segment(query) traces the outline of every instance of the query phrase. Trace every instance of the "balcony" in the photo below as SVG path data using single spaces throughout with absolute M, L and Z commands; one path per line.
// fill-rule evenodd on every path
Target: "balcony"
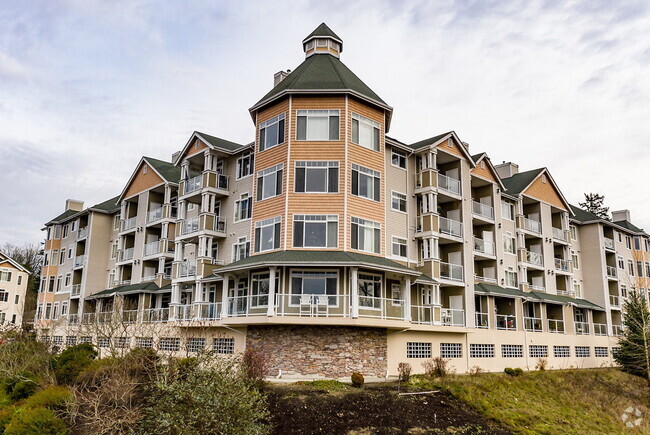
M 465 311 L 461 309 L 457 309 L 441 308 L 441 323 L 445 326 L 465 326 Z
M 564 242 L 568 242 L 568 233 L 567 231 L 560 228 L 553 227 L 552 229 L 553 237 L 554 239 L 559 240 Z
M 440 277 L 450 280 L 456 281 L 463 282 L 464 280 L 463 266 L 455 264 L 440 262 Z
M 613 307 L 620 307 L 620 297 L 617 295 L 611 295 L 610 293 L 609 298 L 610 306 Z
M 461 192 L 460 180 L 449 177 L 442 174 L 438 174 L 438 190 L 440 191 L 447 192 L 459 196 Z
M 190 264 L 189 262 L 186 262 L 179 264 L 178 271 L 179 271 L 178 276 L 180 278 L 192 277 L 196 275 L 196 265 L 194 264 Z
M 497 283 L 497 279 L 495 278 L 487 277 L 483 276 L 475 275 L 474 280 L 478 282 L 483 282 L 488 283 L 495 284 Z
M 149 256 L 159 254 L 161 251 L 161 241 L 156 241 L 154 242 L 146 243 L 144 247 L 144 256 Z
M 196 191 L 201 189 L 202 185 L 202 175 L 198 175 L 198 176 L 193 177 L 186 181 L 185 185 L 184 194 L 188 194 Z
M 548 322 L 548 332 L 553 333 L 565 333 L 564 324 L 563 320 L 548 319 L 547 324 Z
M 76 297 L 80 296 L 81 292 L 81 284 L 73 284 L 71 290 L 71 297 Z
M 491 256 L 495 256 L 495 246 L 494 242 L 485 240 L 475 237 L 474 238 L 474 251 L 483 254 Z
M 545 292 L 545 286 L 530 284 L 532 283 L 527 283 L 528 288 L 531 290 L 533 290 L 541 292 Z
M 616 267 L 612 266 L 606 266 L 606 274 L 608 278 L 617 278 L 617 271 Z
M 610 250 L 615 251 L 615 244 L 614 240 L 606 237 L 604 237 L 604 248 Z
M 453 220 L 441 216 L 439 219 L 439 233 L 444 234 L 450 235 L 456 237 L 462 237 L 462 222 Z
M 215 321 L 221 319 L 222 309 L 222 303 L 198 303 L 199 307 L 199 314 L 198 320 L 203 321 Z
M 541 254 L 526 250 L 525 253 L 524 257 L 525 263 L 535 266 L 542 267 L 544 266 L 543 256 Z
M 497 329 L 502 330 L 513 330 L 513 331 L 517 329 L 516 322 L 516 315 L 504 315 L 496 314 L 496 321 Z
M 475 327 L 478 328 L 483 329 L 487 329 L 489 324 L 489 319 L 488 321 L 489 315 L 486 313 L 476 312 L 475 315 L 475 323 L 476 323 Z
M 531 317 L 524 317 L 524 329 L 529 332 L 542 332 L 543 328 L 542 327 L 542 320 L 541 318 Z
M 179 305 L 172 307 L 174 315 L 174 319 L 177 321 L 189 321 L 193 319 L 193 304 L 186 304 L 184 305 Z
M 136 220 L 137 218 L 138 217 L 134 216 L 125 220 L 124 221 L 122 225 L 122 231 L 127 231 L 133 229 L 136 225 Z
M 577 322 L 574 322 L 575 329 L 575 333 L 578 335 L 589 335 L 590 333 L 589 323 L 587 322 L 581 322 L 575 321 Z
M 195 217 L 193 218 L 184 220 L 182 223 L 181 230 L 181 235 L 184 235 L 191 234 L 199 231 L 199 217 Z
M 75 268 L 84 266 L 86 261 L 86 255 L 75 256 L 74 266 Z
M 523 222 L 523 228 L 528 231 L 533 232 L 531 233 L 541 234 L 542 230 L 540 221 L 535 220 L 525 217 L 524 216 L 522 220 Z
M 559 259 L 561 258 L 556 258 L 554 259 L 555 265 L 555 270 L 563 272 L 567 272 L 567 273 L 571 271 L 571 267 L 570 269 L 571 264 L 569 260 Z
M 147 214 L 147 223 L 149 223 L 157 221 L 161 219 L 162 219 L 163 212 L 163 208 L 162 207 L 158 207 L 149 211 Z
M 473 205 L 473 215 L 489 220 L 494 220 L 494 209 L 492 206 L 475 201 L 472 201 Z
M 607 326 L 606 324 L 598 323 L 594 323 L 594 334 L 598 336 L 604 336 L 608 335 L 607 332 Z
M 169 318 L 169 308 L 151 308 L 149 309 L 144 309 L 142 315 L 142 323 L 150 323 L 167 322 Z
M 88 227 L 82 227 L 84 228 L 79 228 L 77 238 L 80 239 L 87 237 L 88 233 Z
M 130 248 L 123 249 L 120 254 L 120 261 L 128 261 L 133 259 L 134 255 L 134 247 L 130 247 Z

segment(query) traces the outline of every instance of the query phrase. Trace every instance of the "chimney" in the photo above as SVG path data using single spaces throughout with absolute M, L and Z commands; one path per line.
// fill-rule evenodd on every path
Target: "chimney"
M 173 163 L 180 154 L 181 151 L 177 151 L 173 153 L 171 157 L 171 162 Z
M 626 221 L 631 222 L 630 214 L 630 210 L 620 210 L 618 211 L 614 211 L 610 214 L 612 214 L 612 221 L 616 222 L 625 220 Z
M 519 173 L 519 166 L 512 162 L 504 162 L 503 163 L 495 166 L 496 171 L 501 178 L 508 178 Z
M 276 86 L 283 80 L 291 73 L 291 72 L 290 68 L 285 71 L 280 71 L 274 74 L 274 87 Z
M 71 199 L 67 199 L 66 202 L 65 211 L 72 210 L 76 211 L 80 211 L 83 210 L 84 202 L 82 201 Z

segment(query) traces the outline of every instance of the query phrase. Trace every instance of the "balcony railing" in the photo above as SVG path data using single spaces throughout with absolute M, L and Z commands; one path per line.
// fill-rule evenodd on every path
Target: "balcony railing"
M 96 313 L 92 312 L 90 313 L 83 313 L 82 316 L 81 321 L 82 319 L 82 324 L 91 324 L 95 323 L 96 317 Z
M 577 322 L 574 322 L 575 329 L 575 333 L 578 335 L 589 335 L 590 333 L 589 323 L 587 322 L 581 322 L 575 321 Z
M 144 249 L 144 255 L 146 256 L 155 255 L 161 252 L 161 241 L 156 241 L 154 242 L 146 243 Z
M 67 317 L 67 321 L 68 325 L 75 325 L 80 323 L 80 318 L 78 314 L 68 314 Z
M 496 321 L 497 329 L 502 330 L 517 330 L 516 321 L 516 315 L 504 315 L 496 314 Z
M 71 297 L 75 297 L 80 295 L 81 293 L 81 284 L 73 284 L 71 290 Z
M 606 237 L 604 239 L 604 246 L 606 249 L 615 250 L 615 244 L 614 240 Z
M 554 240 L 555 239 L 563 241 L 568 241 L 568 232 L 560 228 L 553 227 L 552 230 Z
M 217 177 L 217 188 L 220 189 L 224 190 L 228 190 L 228 175 L 218 174 Z
M 187 194 L 194 192 L 201 189 L 202 183 L 202 175 L 198 175 L 198 176 L 193 177 L 186 181 L 184 193 Z
M 142 277 L 141 281 L 144 282 L 154 281 L 156 279 L 156 275 L 146 275 Z
M 142 315 L 142 322 L 146 323 L 167 322 L 169 318 L 169 308 L 152 308 L 148 309 L 144 309 Z
M 149 223 L 154 222 L 161 219 L 162 217 L 162 211 L 163 211 L 162 207 L 158 207 L 149 211 L 147 214 L 147 222 Z
M 83 228 L 79 228 L 78 232 L 78 236 L 76 236 L 80 239 L 86 237 L 88 233 L 88 227 L 81 227 Z
M 495 243 L 491 241 L 481 239 L 474 236 L 474 251 L 488 255 L 495 255 Z
M 599 336 L 603 336 L 607 335 L 607 326 L 606 324 L 598 323 L 594 323 L 594 334 Z
M 621 336 L 623 332 L 623 326 L 621 325 L 613 325 L 612 327 L 612 331 L 614 336 Z
M 83 267 L 86 261 L 86 255 L 75 256 L 74 267 Z
M 465 311 L 461 309 L 457 309 L 441 308 L 441 323 L 445 326 L 465 326 Z
M 555 269 L 559 271 L 569 272 L 570 270 L 570 260 L 566 260 L 558 258 L 554 258 L 555 264 Z
M 610 293 L 609 297 L 610 305 L 613 307 L 619 307 L 620 305 L 620 297 L 617 295 L 611 295 Z
M 281 294 L 276 296 L 275 309 L 278 316 L 323 317 L 351 317 L 350 297 L 346 295 L 308 294 L 297 294 L 293 295 Z M 266 296 L 251 297 L 251 301 L 246 301 L 230 298 L 227 303 L 227 315 L 231 316 L 236 315 L 243 315 L 250 316 L 266 314 L 266 309 L 263 305 L 267 304 Z M 363 299 L 363 306 L 359 306 L 360 315 L 367 313 L 370 308 L 369 305 L 374 309 L 375 302 L 371 299 Z M 381 307 L 381 300 L 376 304 Z M 382 313 L 381 309 L 378 313 Z
M 178 305 L 174 307 L 173 306 L 174 318 L 177 321 L 188 321 L 193 319 L 193 304 L 186 304 L 184 305 Z
M 440 262 L 440 276 L 443 278 L 456 281 L 464 281 L 463 266 L 455 264 Z
M 532 232 L 535 233 L 541 234 L 542 230 L 541 229 L 541 222 L 536 220 L 531 219 L 526 217 L 523 217 L 523 219 L 524 229 Z
M 179 266 L 179 277 L 182 278 L 194 276 L 196 275 L 196 265 L 185 262 L 186 263 L 181 263 Z
M 134 256 L 134 247 L 129 247 L 131 248 L 126 248 L 121 251 L 121 261 L 125 261 L 132 260 Z
M 542 332 L 543 328 L 542 327 L 542 320 L 541 318 L 531 317 L 524 317 L 524 328 L 526 331 L 533 332 Z
M 440 217 L 439 220 L 440 233 L 449 235 L 457 237 L 462 237 L 462 222 L 450 219 L 444 217 Z
M 135 228 L 136 224 L 136 216 L 134 216 L 130 218 L 124 220 L 122 227 L 122 231 L 126 231 Z
M 476 320 L 475 318 L 476 328 L 487 329 L 489 324 L 489 317 L 488 313 L 486 313 L 476 312 L 475 314 Z
M 199 217 L 195 217 L 193 218 L 184 220 L 182 223 L 181 231 L 181 235 L 184 235 L 193 233 L 198 232 L 199 228 Z
M 525 251 L 525 259 L 526 263 L 536 266 L 541 266 L 542 268 L 544 264 L 543 260 L 543 256 L 541 254 L 530 251 Z
M 113 318 L 113 311 L 111 310 L 109 311 L 104 311 L 97 313 L 97 322 L 100 323 L 108 323 L 112 322 Z
M 495 284 L 497 283 L 497 279 L 495 278 L 487 277 L 483 276 L 475 275 L 474 279 L 476 280 L 474 281 L 489 283 Z
M 608 277 L 616 278 L 617 276 L 617 271 L 616 267 L 612 266 L 606 266 L 606 273 Z
M 481 217 L 486 219 L 493 220 L 494 218 L 494 209 L 492 206 L 475 201 L 473 201 L 473 214 Z
M 135 310 L 124 310 L 122 313 L 122 321 L 125 323 L 133 323 L 137 322 L 138 318 L 138 311 L 137 309 Z
M 543 292 L 545 292 L 545 286 L 531 284 L 529 283 L 527 284 L 529 289 L 532 290 Z
M 217 232 L 225 233 L 226 231 L 226 217 L 218 216 L 216 216 L 214 222 L 214 231 Z
M 548 332 L 553 333 L 563 333 L 565 332 L 564 325 L 564 321 L 562 320 L 548 319 Z
M 199 303 L 199 316 L 198 320 L 205 321 L 212 321 L 221 319 L 222 309 L 222 303 Z
M 449 177 L 442 174 L 438 174 L 438 189 L 444 191 L 457 195 L 460 195 L 461 189 L 460 180 Z

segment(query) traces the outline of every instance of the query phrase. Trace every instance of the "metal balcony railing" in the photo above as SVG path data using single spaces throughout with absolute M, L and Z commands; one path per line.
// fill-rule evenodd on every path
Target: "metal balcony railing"
M 614 240 L 606 237 L 604 239 L 604 246 L 606 249 L 615 250 L 615 244 Z
M 531 219 L 526 217 L 523 217 L 523 221 L 524 229 L 538 234 L 541 234 L 542 231 L 541 226 L 541 222 L 536 220 Z
M 492 206 L 475 201 L 473 201 L 473 214 L 490 220 L 494 220 L 494 209 Z
M 81 227 L 83 228 L 79 228 L 78 232 L 78 236 L 76 236 L 80 239 L 86 237 L 88 233 L 88 227 Z
M 136 216 L 134 216 L 130 218 L 124 220 L 122 227 L 122 231 L 126 231 L 135 228 L 136 224 Z
M 553 227 L 552 232 L 553 234 L 553 238 L 559 240 L 564 241 L 568 241 L 568 232 L 560 228 Z
M 181 235 L 185 235 L 193 233 L 198 232 L 199 228 L 199 217 L 195 217 L 193 218 L 184 220 L 182 223 L 181 231 Z
M 144 255 L 146 256 L 155 255 L 161 252 L 161 241 L 156 241 L 145 244 L 144 251 Z
M 455 264 L 440 262 L 440 276 L 447 279 L 457 281 L 464 281 L 463 266 Z
M 154 222 L 161 219 L 162 217 L 162 211 L 163 211 L 162 207 L 158 207 L 149 211 L 147 214 L 147 222 L 149 223 Z
M 616 278 L 617 276 L 617 271 L 616 267 L 612 266 L 606 266 L 606 273 L 608 277 Z
M 462 222 L 440 216 L 439 219 L 439 233 L 446 234 L 457 237 L 462 237 Z
M 441 308 L 441 323 L 445 326 L 465 326 L 465 310 L 461 309 L 457 309 Z
M 438 174 L 438 189 L 444 191 L 457 195 L 460 195 L 461 189 L 460 180 L 449 177 L 442 174 Z
M 474 237 L 474 251 L 488 255 L 495 255 L 495 246 L 494 242 Z
M 186 181 L 184 193 L 187 194 L 194 192 L 201 189 L 202 183 L 202 175 L 198 175 L 198 176 L 193 177 Z
M 530 251 L 525 251 L 526 255 L 525 257 L 526 263 L 537 266 L 542 266 L 542 268 L 544 264 L 543 260 L 543 256 L 541 254 Z
M 85 265 L 86 259 L 86 255 L 75 256 L 74 267 L 81 267 Z
M 555 269 L 559 271 L 569 272 L 570 270 L 570 260 L 566 260 L 558 258 L 554 258 L 555 264 Z

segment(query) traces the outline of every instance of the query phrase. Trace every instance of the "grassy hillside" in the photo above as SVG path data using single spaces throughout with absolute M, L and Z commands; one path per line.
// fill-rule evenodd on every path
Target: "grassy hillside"
M 646 383 L 643 379 L 624 373 L 616 369 L 595 369 L 587 370 L 544 371 L 525 373 L 517 378 L 503 374 L 486 374 L 454 376 L 432 380 L 420 378 L 412 379 L 412 387 L 427 389 L 441 389 L 475 409 L 485 416 L 509 428 L 516 433 L 535 434 L 650 433 L 650 408 L 649 393 Z M 621 416 L 628 407 L 638 408 L 642 413 L 643 421 L 639 427 L 632 429 L 626 428 Z

